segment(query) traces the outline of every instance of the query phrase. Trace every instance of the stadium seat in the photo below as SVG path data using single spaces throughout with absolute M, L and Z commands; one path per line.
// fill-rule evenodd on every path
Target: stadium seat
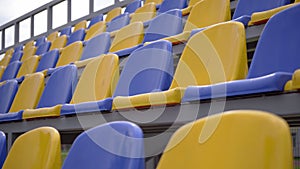
M 88 24 L 88 29 L 92 28 L 90 27 L 97 23 L 101 21 L 103 21 L 103 14 L 102 13 L 97 15 L 91 19 L 89 25 Z
M 39 63 L 40 57 L 36 55 L 35 55 L 33 56 L 32 56 L 23 61 L 21 66 L 16 77 L 17 78 L 19 78 L 27 74 L 30 74 L 35 72 Z
M 133 13 L 139 8 L 142 6 L 142 1 L 140 0 L 134 0 L 134 1 L 130 3 L 127 5 L 125 10 L 124 13 L 129 13 L 129 14 Z
M 49 169 L 61 169 L 61 149 L 60 136 L 57 130 L 51 127 L 41 127 L 29 131 L 23 134 L 16 139 L 11 148 L 3 165 L 3 169 L 11 169 L 15 168 L 15 169 L 19 168 L 26 169 L 42 168 Z
M 251 15 L 255 12 L 260 12 L 265 11 L 276 8 L 281 6 L 286 5 L 290 3 L 290 0 L 271 0 L 262 2 L 259 0 L 247 1 L 249 0 L 239 0 L 237 4 L 236 8 L 232 17 L 232 19 L 242 19 L 249 18 L 249 20 L 251 19 Z
M 101 21 L 100 22 L 93 24 L 86 32 L 86 34 L 84 40 L 85 41 L 89 40 L 94 37 L 106 31 L 106 23 Z
M 107 98 L 111 98 L 116 85 L 117 81 L 119 77 L 119 71 L 118 62 L 119 64 L 118 56 L 113 54 L 106 55 L 102 55 L 96 58 L 95 58 L 86 65 L 79 80 L 75 90 L 70 104 L 64 104 L 61 109 L 60 115 L 67 115 L 86 112 L 90 112 L 102 110 L 110 110 L 111 106 L 111 99 L 109 99 L 110 104 L 106 105 L 104 104 L 104 107 L 98 106 L 97 101 L 103 104 L 105 101 L 100 101 Z
M 9 55 L 5 55 L 0 62 L 0 66 L 2 66 L 7 67 L 10 62 L 11 58 L 11 56 Z
M 159 13 L 157 14 L 160 14 L 168 11 L 174 9 L 182 9 L 187 7 L 187 0 L 175 0 L 177 1 L 171 0 L 164 0 L 161 4 L 157 12 Z
M 0 96 L 1 94 L 0 101 L 0 114 L 4 114 L 8 112 L 14 99 L 16 93 L 18 89 L 18 83 L 17 81 L 13 79 L 14 80 L 8 80 L 4 82 L 0 83 Z
M 22 54 L 21 60 L 22 62 L 28 58 L 35 55 L 36 53 L 37 47 L 33 46 L 30 48 L 29 48 L 25 51 L 23 51 L 23 56 Z
M 154 3 L 149 3 L 137 9 L 134 13 L 130 15 L 131 19 L 130 18 L 130 23 L 137 22 L 145 22 L 150 20 L 156 16 L 156 4 Z
M 39 56 L 44 54 L 45 53 L 49 51 L 51 44 L 51 42 L 46 42 L 38 46 L 36 51 L 35 55 L 39 55 Z
M 0 66 L 0 79 L 1 79 L 4 72 L 6 68 L 5 66 Z
M 136 125 L 130 122 L 116 121 L 117 122 L 112 122 L 101 125 L 88 130 L 79 135 L 75 140 L 71 148 L 69 153 L 64 162 L 62 169 L 83 169 L 81 168 L 96 169 L 100 168 L 103 169 L 109 169 L 113 168 L 118 169 L 145 169 L 144 154 L 143 131 Z
M 121 15 L 122 9 L 121 7 L 117 7 L 113 9 L 107 13 L 105 20 L 107 22 L 109 22 L 114 18 L 120 15 Z
M 234 96 L 262 93 L 270 92 L 283 91 L 285 85 L 288 80 L 292 79 L 292 73 L 300 67 L 298 63 L 300 61 L 298 56 L 300 52 L 298 45 L 300 34 L 299 32 L 300 24 L 295 21 L 298 15 L 300 15 L 300 4 L 281 12 L 273 16 L 267 23 L 257 45 L 248 74 L 246 79 L 224 83 L 220 83 L 213 86 L 191 86 L 187 88 L 183 101 L 185 102 L 217 97 Z M 214 94 L 211 90 L 220 88 L 226 89 L 226 91 L 222 90 L 214 90 Z M 277 24 L 283 22 L 285 24 Z
M 14 50 L 15 49 L 11 48 L 9 49 L 5 52 L 5 56 L 12 56 L 14 52 Z
M 122 71 L 119 81 L 113 96 L 113 109 L 123 108 L 125 104 L 128 108 L 134 106 L 138 106 L 146 100 L 134 99 L 129 99 L 147 93 L 156 93 L 167 90 L 172 82 L 173 67 L 172 45 L 170 42 L 161 40 L 150 44 L 140 48 L 136 50 L 130 55 L 128 60 L 125 66 Z M 144 99 L 148 99 L 144 97 Z
M 80 60 L 84 60 L 99 56 L 102 54 L 104 54 L 108 53 L 110 47 L 111 41 L 110 34 L 107 32 L 105 32 L 101 34 L 85 42 L 85 43 L 81 58 Z
M 72 33 L 69 37 L 67 41 L 66 46 L 68 46 L 73 43 L 79 41 L 83 41 L 85 36 L 85 29 L 80 29 Z
M 251 169 L 255 168 L 266 169 L 293 169 L 293 164 L 292 147 L 290 131 L 289 127 L 285 120 L 275 115 L 266 112 L 250 110 L 236 110 L 222 113 L 204 118 L 187 124 L 177 130 L 171 138 L 158 164 L 157 169 L 179 169 L 186 168 L 209 169 L 207 168 L 215 169 L 219 168 L 226 169 Z
M 182 17 L 181 10 L 177 9 L 174 9 L 159 15 L 152 20 L 150 22 L 148 28 L 145 32 L 143 43 L 161 39 L 167 37 L 179 34 L 180 33 L 183 31 Z
M 153 105 L 163 105 L 180 104 L 185 88 L 191 85 L 208 85 L 220 82 L 246 78 L 247 70 L 247 65 L 246 46 L 244 25 L 238 22 L 226 22 L 215 25 L 192 36 L 185 46 L 176 69 L 171 86 L 167 91 L 148 93 L 131 97 L 116 97 L 114 101 L 119 109 L 135 107 L 147 107 Z M 132 105 L 128 103 L 136 103 Z M 232 48 L 234 46 L 234 51 Z
M 67 35 L 63 35 L 55 39 L 51 45 L 50 49 L 49 49 L 50 51 L 54 49 L 59 49 L 59 50 L 66 46 L 67 40 Z
M 117 32 L 113 40 L 110 48 L 110 52 L 114 52 L 119 56 L 123 56 L 129 54 L 134 50 L 139 47 L 143 40 L 144 36 L 144 27 L 142 22 L 134 22 L 136 23 L 132 23 L 124 27 Z
M 145 0 L 145 4 L 152 3 L 153 2 L 158 5 L 159 5 L 164 1 L 162 0 Z
M 23 44 L 19 45 L 14 48 L 14 52 L 21 51 L 23 51 L 23 45 L 21 45 Z
M 4 132 L 0 131 L 0 168 L 2 168 L 2 167 L 7 155 L 6 136 Z
M 8 113 L 2 114 L 0 114 L 0 122 L 22 120 L 22 116 L 23 110 L 36 108 L 37 105 L 43 91 L 44 87 L 44 74 L 42 73 L 34 73 L 36 74 L 32 74 L 25 76 L 24 80 L 22 81 L 16 94 L 10 109 Z
M 44 36 L 39 37 L 37 40 L 36 38 L 35 45 L 37 47 L 42 44 L 46 42 L 46 37 Z
M 87 22 L 88 21 L 84 20 L 80 22 L 79 22 L 76 24 L 75 24 L 73 32 L 75 32 L 81 29 L 86 29 L 86 26 Z
M 59 116 L 60 112 L 61 104 L 64 104 L 69 103 L 72 97 L 72 94 L 76 86 L 77 76 L 77 69 L 75 65 L 67 65 L 67 66 L 56 68 L 53 72 L 49 72 L 47 73 L 51 73 L 50 77 L 47 82 L 39 102 L 36 109 L 28 109 L 24 110 L 22 119 L 25 119 L 54 116 Z M 54 106 L 56 107 L 54 108 L 50 108 Z
M 70 26 L 68 26 L 64 28 L 60 31 L 60 36 L 65 35 L 69 36 L 72 32 L 72 27 Z
M 111 22 L 110 21 L 107 25 L 107 27 L 106 31 L 108 32 L 112 32 L 120 29 L 125 26 L 129 24 L 130 20 L 129 13 L 125 13 L 123 14 L 122 14 L 112 19 Z
M 47 37 L 47 41 L 52 42 L 58 37 L 58 31 L 57 31 L 50 33 Z
M 211 25 L 223 22 L 230 20 L 230 1 L 228 0 L 205 0 L 195 3 L 192 8 L 186 22 L 182 33 L 178 35 L 172 36 L 164 39 L 170 41 L 174 43 L 186 42 L 190 36 L 190 31 L 197 28 L 202 28 L 207 27 Z
M 50 68 L 54 68 L 55 67 L 59 57 L 59 53 L 60 54 L 58 49 L 54 49 L 54 50 L 48 52 L 44 54 L 40 57 L 40 61 L 36 70 L 36 72 L 39 72 Z
M 23 51 L 17 51 L 15 52 L 14 52 L 10 60 L 10 64 L 11 63 L 15 61 L 20 61 L 23 55 Z
M 19 61 L 15 61 L 11 63 L 6 67 L 6 68 L 3 74 L 0 82 L 4 82 L 3 81 L 15 78 L 22 64 L 23 63 Z
M 28 42 L 24 45 L 24 47 L 23 51 L 25 51 L 29 49 L 33 46 L 35 46 L 34 43 L 34 41 L 32 40 Z
M 63 66 L 74 62 L 79 60 L 81 56 L 83 48 L 83 43 L 81 41 L 77 41 L 62 49 L 61 54 L 57 62 L 56 67 Z

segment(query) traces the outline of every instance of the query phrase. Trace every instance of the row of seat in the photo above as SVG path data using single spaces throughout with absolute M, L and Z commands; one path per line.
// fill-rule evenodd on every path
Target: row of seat
M 300 12 L 300 4 L 279 13 L 270 19 L 264 29 L 248 73 L 246 52 L 245 31 L 243 24 L 236 22 L 227 22 L 214 25 L 195 34 L 191 37 L 183 51 L 174 75 L 172 51 L 172 43 L 163 40 L 151 43 L 140 48 L 131 53 L 126 64 L 123 69 L 119 79 L 118 55 L 112 54 L 103 55 L 82 63 L 60 67 L 48 71 L 47 75 L 50 76 L 44 89 L 44 74 L 38 73 L 26 76 L 17 91 L 17 80 L 6 81 L 1 87 L 2 111 L 0 121 L 7 121 L 43 117 L 66 115 L 91 112 L 108 111 L 116 109 L 138 108 L 159 105 L 168 105 L 213 98 L 254 94 L 270 92 L 283 91 L 286 83 L 292 79 L 293 72 L 299 68 L 298 60 L 298 50 L 297 46 L 300 36 L 298 29 L 300 24 L 294 20 Z M 77 84 L 77 67 L 86 66 Z M 278 26 L 284 19 L 286 25 Z M 268 50 L 276 45 L 276 51 Z M 9 93 L 7 88 L 11 89 Z
M 279 117 L 267 112 L 243 110 L 237 110 L 222 113 L 198 120 L 185 125 L 177 130 L 173 135 L 164 151 L 157 167 L 159 169 L 206 168 L 241 169 L 239 168 L 251 169 L 255 168 L 272 169 L 293 169 L 292 147 L 290 131 L 287 123 Z M 99 168 L 104 169 L 145 169 L 145 157 L 148 157 L 144 150 L 144 143 L 143 132 L 140 127 L 130 122 L 117 121 L 104 124 L 85 131 L 76 138 L 61 168 L 61 153 L 60 136 L 57 130 L 51 127 L 41 127 L 27 132 L 17 138 L 9 151 L 7 158 L 6 155 L 6 141 L 4 133 L 0 133 L 0 168 L 3 163 L 3 169 L 20 168 L 24 168 L 79 169 L 86 168 L 91 169 L 95 169 Z M 215 128 L 206 126 L 208 122 L 215 123 Z

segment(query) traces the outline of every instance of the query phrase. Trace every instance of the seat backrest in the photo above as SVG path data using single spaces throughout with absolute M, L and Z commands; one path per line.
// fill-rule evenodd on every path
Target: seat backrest
M 293 164 L 292 147 L 289 127 L 285 120 L 270 113 L 252 110 L 235 110 L 226 112 L 200 119 L 196 121 L 183 126 L 174 133 L 169 142 L 159 162 L 157 169 L 171 169 L 193 168 L 206 169 L 210 168 L 235 169 L 252 169 L 256 168 L 265 169 L 293 169 Z
M 6 68 L 7 67 L 1 66 L 0 67 L 0 79 L 1 79 L 4 72 Z
M 60 31 L 60 36 L 65 35 L 69 36 L 72 32 L 72 27 L 70 26 L 68 26 L 64 28 Z
M 79 41 L 83 41 L 85 36 L 85 29 L 80 29 L 76 31 L 71 34 L 67 41 L 66 46 L 67 46 L 75 42 Z
M 182 32 L 183 30 L 182 18 L 182 14 L 181 10 L 177 9 L 174 9 L 162 14 L 161 14 L 153 19 L 149 24 L 149 26 L 145 33 L 143 43 L 146 42 L 148 42 L 160 39 L 178 34 Z
M 23 55 L 21 59 L 22 62 L 30 57 L 35 55 L 36 53 L 37 47 L 33 46 L 29 48 L 25 51 L 23 51 Z
M 101 168 L 102 169 L 118 168 L 119 169 L 145 169 L 144 158 L 143 133 L 141 129 L 136 125 L 132 123 L 128 122 L 117 121 L 108 123 L 95 127 L 84 132 L 77 137 L 72 146 L 68 155 L 65 160 L 62 169 L 78 169 L 82 168 L 95 169 Z
M 94 24 L 86 31 L 86 35 L 85 36 L 84 41 L 86 41 L 106 31 L 106 23 L 101 21 L 99 22 L 98 22 Z
M 57 38 L 53 41 L 49 50 L 58 49 L 60 49 L 66 46 L 67 40 L 67 36 L 65 35 L 63 35 Z
M 55 67 L 59 57 L 59 51 L 58 49 L 54 49 L 54 50 L 48 52 L 44 54 L 40 57 L 40 60 L 38 66 L 36 70 L 36 72 L 39 72 L 49 68 L 53 68 Z
M 58 37 L 58 31 L 55 31 L 51 33 L 47 36 L 47 41 L 52 42 Z
M 0 167 L 1 169 L 6 158 L 7 154 L 6 138 L 6 136 L 4 132 L 0 131 Z
M 9 49 L 5 52 L 5 56 L 12 56 L 14 52 L 14 50 L 15 49 L 11 48 Z
M 290 0 L 264 0 L 266 1 L 254 0 L 249 1 L 247 0 L 239 0 L 236 7 L 235 11 L 232 18 L 235 19 L 241 16 L 246 15 L 250 16 L 255 12 L 259 12 L 268 10 L 279 7 L 285 5 L 289 4 L 292 1 Z
M 156 12 L 160 13 L 158 14 L 166 12 L 173 9 L 182 9 L 187 7 L 187 0 L 175 0 L 177 1 L 171 0 L 164 0 L 161 4 L 158 11 Z
M 243 25 L 239 22 L 225 22 L 210 27 L 198 33 L 191 37 L 183 51 L 176 70 L 172 84 L 170 88 L 182 87 L 186 87 L 190 85 L 209 85 L 211 84 L 245 78 L 247 74 L 247 63 L 245 30 Z
M 23 45 L 21 44 L 19 45 L 14 48 L 14 52 L 21 51 L 23 51 Z
M 0 96 L 1 94 L 0 101 L 0 113 L 3 114 L 8 112 L 14 99 L 16 92 L 17 94 L 18 86 L 18 82 L 15 80 L 8 80 L 5 82 L 0 84 Z
M 43 91 L 44 87 L 44 74 L 42 73 L 33 73 L 35 74 L 30 74 L 25 76 L 25 78 L 20 85 L 13 102 L 9 111 L 10 112 L 17 112 L 26 109 L 32 109 L 36 108 L 37 105 Z
M 74 28 L 73 32 L 75 32 L 81 29 L 86 29 L 86 26 L 87 22 L 88 21 L 84 20 L 80 22 L 75 25 Z
M 111 45 L 110 52 L 114 52 L 120 50 L 132 47 L 142 43 L 144 35 L 144 27 L 142 22 L 134 22 L 136 23 L 132 23 L 124 27 L 118 31 Z
M 62 67 L 58 68 L 51 74 L 49 79 L 48 80 L 44 89 L 44 91 L 38 104 L 37 108 L 47 107 L 51 107 L 56 105 L 61 104 L 69 103 L 72 97 L 72 94 L 76 86 L 77 76 L 77 69 L 75 65 L 69 65 Z
M 116 80 L 119 76 L 119 70 L 118 66 L 119 62 L 118 56 L 113 54 L 109 54 L 107 55 L 102 55 L 96 58 L 91 62 L 86 65 L 79 80 L 73 95 L 71 102 L 71 104 L 75 104 L 83 102 L 94 101 L 101 100 L 112 96 L 112 94 L 116 85 Z
M 83 43 L 81 41 L 77 41 L 62 49 L 61 55 L 60 56 L 57 62 L 56 67 L 63 66 L 74 62 L 79 60 L 81 56 L 83 48 Z
M 20 68 L 16 77 L 17 78 L 19 78 L 27 74 L 30 74 L 35 72 L 37 67 L 39 63 L 40 57 L 36 55 L 32 56 L 28 58 L 24 61 L 23 62 Z
M 1 82 L 7 80 L 15 78 L 22 64 L 23 63 L 19 61 L 15 61 L 11 63 L 6 67 L 6 68 L 2 76 L 1 81 Z
M 145 93 L 167 90 L 172 80 L 173 70 L 173 66 L 172 45 L 170 42 L 162 40 L 162 41 L 155 42 L 140 48 L 131 53 L 126 64 L 123 69 L 118 83 L 113 97 L 120 96 L 130 96 Z
M 124 13 L 133 13 L 139 8 L 142 6 L 142 1 L 140 0 L 134 0 L 134 1 L 130 3 L 127 5 L 125 10 Z
M 253 78 L 257 77 L 262 76 L 276 72 L 288 72 L 292 73 L 300 67 L 299 63 L 300 61 L 299 55 L 300 51 L 299 45 L 300 37 L 300 33 L 299 31 L 300 27 L 300 23 L 296 21 L 298 16 L 300 15 L 300 5 L 296 5 L 277 14 L 272 17 L 267 23 L 257 45 L 252 61 L 249 71 L 248 78 Z M 279 23 L 285 23 L 283 24 L 277 24 Z
M 23 51 L 27 51 L 25 50 L 32 48 L 30 47 L 34 46 L 34 41 L 32 40 L 28 42 L 24 45 L 24 47 Z
M 37 47 L 42 44 L 46 42 L 46 37 L 44 36 L 39 37 L 37 40 L 36 38 L 35 45 L 36 47 L 37 45 Z
M 218 23 L 227 21 L 231 19 L 230 6 L 230 1 L 228 0 L 203 0 L 201 1 L 196 3 L 193 7 L 187 19 L 184 29 L 184 31 L 190 31 L 197 28 L 201 28 L 209 26 Z
M 51 127 L 41 127 L 36 129 L 31 130 L 23 134 L 16 139 L 9 152 L 6 160 L 3 166 L 3 169 L 21 168 L 24 169 L 40 168 L 49 169 L 61 169 L 61 149 L 60 136 L 57 130 Z
M 41 55 L 49 51 L 51 44 L 51 42 L 46 42 L 38 46 L 36 51 L 35 55 Z
M 9 55 L 5 55 L 7 56 L 4 56 L 0 62 L 0 66 L 2 66 L 7 67 L 10 62 L 11 58 L 11 56 Z
M 192 6 L 196 4 L 198 2 L 202 0 L 190 0 L 188 6 Z
M 112 19 L 120 15 L 121 15 L 122 9 L 121 7 L 117 7 L 113 9 L 108 12 L 105 19 L 106 22 L 110 22 Z
M 130 23 L 137 22 L 145 22 L 150 20 L 156 16 L 156 4 L 154 3 L 149 3 L 139 8 L 132 14 L 131 15 Z
M 101 21 L 103 21 L 103 14 L 102 13 L 97 15 L 91 19 L 89 24 L 88 29 L 95 24 Z
M 91 58 L 98 56 L 102 54 L 104 54 L 108 53 L 111 44 L 111 40 L 110 35 L 108 32 L 105 32 L 85 42 L 85 45 L 83 50 L 82 55 L 80 60 L 83 60 Z
M 145 0 L 145 4 L 152 3 L 153 2 L 158 5 L 162 3 L 164 1 L 162 0 Z
M 11 63 L 15 61 L 20 61 L 23 55 L 23 51 L 16 51 L 18 52 L 14 52 L 10 60 L 10 64 Z
M 109 32 L 112 32 L 120 29 L 125 26 L 129 24 L 130 20 L 129 13 L 126 13 L 122 14 L 112 19 L 110 23 L 108 23 L 107 30 L 105 31 Z

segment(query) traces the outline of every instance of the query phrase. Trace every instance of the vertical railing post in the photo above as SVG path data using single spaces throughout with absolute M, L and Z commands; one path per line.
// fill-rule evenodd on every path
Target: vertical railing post
M 2 43 L 1 46 L 2 44 L 2 49 L 5 49 L 5 29 L 3 29 L 2 32 L 2 40 L 1 38 Z
M 67 0 L 67 22 L 71 22 L 71 13 L 72 15 L 71 8 L 71 0 Z
M 89 0 L 89 14 L 92 14 L 94 11 L 94 0 Z
M 47 31 L 51 30 L 53 25 L 52 26 L 53 22 L 53 6 L 49 6 L 47 9 Z
M 14 25 L 15 28 L 14 33 L 14 44 L 17 44 L 19 42 L 20 30 L 20 23 L 18 22 L 17 21 Z
M 30 36 L 31 38 L 34 37 L 34 15 L 33 15 L 30 17 L 31 19 L 30 31 L 31 29 L 30 33 Z

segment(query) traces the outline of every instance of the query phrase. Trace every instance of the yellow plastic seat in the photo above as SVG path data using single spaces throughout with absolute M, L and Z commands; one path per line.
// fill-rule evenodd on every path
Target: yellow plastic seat
M 15 112 L 17 112 L 21 110 L 37 108 L 36 107 L 43 91 L 44 87 L 44 74 L 39 72 L 39 73 L 30 74 L 26 75 L 24 80 L 19 87 L 19 88 L 13 102 L 9 111 L 10 113 Z
M 76 41 L 78 42 L 75 42 L 62 49 L 61 54 L 57 62 L 56 67 L 63 66 L 68 64 L 73 63 L 78 60 L 80 59 L 82 53 L 83 47 L 83 43 L 80 41 Z
M 33 46 L 34 46 L 34 41 L 33 40 L 28 42 L 24 45 L 24 47 L 23 51 L 25 51 L 29 49 Z
M 145 3 L 145 4 L 152 3 L 153 2 L 157 4 L 160 4 L 164 1 L 162 0 L 146 0 Z
M 23 61 L 22 65 L 21 66 L 17 75 L 17 78 L 19 78 L 27 74 L 30 74 L 35 72 L 39 63 L 40 57 L 36 55 L 32 56 Z
M 9 49 L 5 52 L 5 56 L 12 56 L 14 52 L 14 50 L 15 49 L 11 48 Z
M 60 135 L 57 130 L 51 127 L 39 127 L 41 128 L 34 129 L 23 134 L 16 139 L 8 154 L 3 166 L 3 169 L 61 169 L 61 150 Z
M 231 19 L 230 6 L 230 1 L 228 0 L 203 0 L 194 4 L 188 17 L 184 27 L 183 33 L 171 37 L 165 38 L 165 40 L 169 40 L 173 43 L 179 43 L 177 42 L 187 41 L 190 35 L 190 31 L 197 28 L 202 28 L 215 24 L 223 22 L 228 21 Z
M 0 66 L 2 66 L 7 67 L 10 62 L 11 58 L 11 55 L 5 55 L 0 62 Z
M 208 85 L 216 83 L 240 79 L 245 79 L 248 70 L 247 63 L 245 32 L 243 24 L 236 22 L 227 22 L 215 25 L 192 36 L 184 49 L 180 59 L 169 90 L 161 92 L 155 92 L 127 97 L 115 97 L 113 101 L 114 109 L 120 109 L 136 107 L 143 107 L 153 105 L 168 105 L 180 103 L 186 87 L 190 85 Z
M 58 31 L 57 31 L 50 33 L 47 37 L 47 41 L 52 42 L 58 37 Z
M 50 51 L 54 49 L 60 49 L 64 48 L 67 42 L 67 37 L 66 35 L 63 35 L 58 37 L 52 42 L 50 49 L 48 50 Z
M 157 169 L 180 169 L 184 168 L 193 169 L 293 169 L 293 161 L 291 137 L 289 127 L 285 120 L 275 115 L 266 112 L 250 110 L 237 110 L 235 111 L 230 111 L 207 117 L 185 125 L 176 131 L 171 138 L 158 164 Z
M 4 66 L 0 66 L 0 79 L 1 79 L 3 74 L 5 70 L 5 67 Z
M 153 3 L 148 3 L 143 6 L 139 8 L 132 14 L 131 15 L 130 23 L 137 22 L 143 22 L 148 21 L 155 17 L 156 15 L 156 4 L 152 2 Z
M 110 52 L 115 52 L 124 49 L 136 46 L 137 45 L 142 43 L 144 35 L 144 27 L 142 22 L 134 22 L 124 27 L 117 32 L 113 41 L 112 42 L 110 50 Z
M 37 48 L 34 46 L 32 46 L 28 48 L 24 51 L 23 50 L 23 55 L 21 59 L 22 62 L 31 57 L 35 55 Z
M 105 17 L 105 22 L 109 22 L 114 18 L 120 15 L 121 15 L 122 9 L 121 7 L 117 7 L 108 12 L 106 18 Z
M 300 89 L 300 69 L 298 69 L 293 73 L 292 80 L 289 80 L 286 84 L 284 89 L 287 91 L 292 90 L 296 90 Z
M 183 9 L 182 10 L 182 14 L 183 16 L 188 15 L 193 7 L 197 2 L 202 1 L 200 0 L 190 0 L 188 5 L 189 6 Z
M 73 32 L 74 32 L 80 29 L 86 29 L 86 26 L 87 22 L 88 21 L 84 20 L 80 22 L 75 25 L 74 28 Z
M 106 23 L 102 21 L 103 22 L 99 22 L 93 25 L 86 31 L 86 35 L 84 40 L 86 41 L 106 31 Z

